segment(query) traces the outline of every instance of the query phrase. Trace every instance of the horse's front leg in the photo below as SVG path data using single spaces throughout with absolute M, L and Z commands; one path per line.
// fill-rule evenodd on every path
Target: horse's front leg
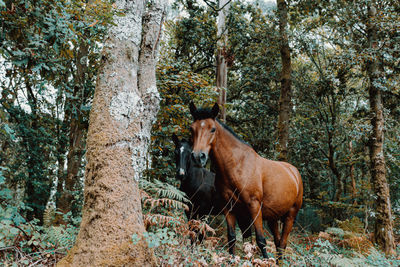
M 256 236 L 256 241 L 258 246 L 261 250 L 264 258 L 268 258 L 268 256 L 266 252 L 266 241 L 263 234 L 263 229 L 262 216 L 261 205 L 259 201 L 255 199 L 253 199 L 248 202 L 248 207 L 249 211 L 254 223 L 254 225 Z
M 226 213 L 225 211 L 225 216 L 227 224 L 227 233 L 228 241 L 229 253 L 233 255 L 235 254 L 235 249 L 236 235 L 235 231 L 236 225 L 236 218 L 234 214 L 232 212 L 228 211 Z

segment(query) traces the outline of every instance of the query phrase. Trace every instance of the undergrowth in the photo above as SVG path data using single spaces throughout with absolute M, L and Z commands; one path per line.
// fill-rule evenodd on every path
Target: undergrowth
M 143 180 L 140 184 L 144 219 L 146 231 L 142 236 L 132 235 L 132 242 L 146 242 L 149 248 L 153 250 L 158 260 L 158 266 L 276 266 L 276 254 L 274 245 L 270 234 L 266 230 L 267 244 L 266 248 L 270 259 L 264 261 L 253 236 L 251 240 L 242 240 L 239 228 L 237 231 L 236 256 L 229 255 L 227 245 L 225 224 L 222 218 L 206 218 L 206 220 L 195 220 L 187 221 L 184 212 L 188 207 L 188 200 L 183 192 L 171 185 L 158 181 L 151 182 Z M 400 256 L 395 257 L 387 257 L 375 247 L 371 241 L 371 235 L 365 234 L 360 220 L 355 218 L 344 221 L 336 221 L 335 226 L 313 235 L 297 226 L 291 234 L 289 244 L 281 261 L 281 266 L 400 266 Z M 72 247 L 78 232 L 79 219 L 72 218 L 67 214 L 64 220 L 70 224 L 55 226 L 51 226 L 51 210 L 45 214 L 50 218 L 45 218 L 44 226 L 39 225 L 38 220 L 26 221 L 18 211 L 24 209 L 23 205 L 17 207 L 5 204 L 10 197 L 3 189 L 0 193 L 3 202 L 0 206 L 0 266 L 54 266 L 66 253 L 68 249 Z M 200 243 L 196 238 L 200 232 L 206 238 Z M 398 243 L 396 252 L 400 255 L 400 247 Z
M 38 220 L 27 221 L 18 213 L 11 209 L 5 209 L 0 206 L 0 265 L 5 266 L 53 266 L 59 260 L 66 255 L 67 250 L 71 248 L 75 241 L 75 238 L 78 232 L 78 222 L 72 223 L 66 225 L 50 226 L 40 226 Z M 66 221 L 71 221 L 67 214 L 64 219 Z
M 51 225 L 51 218 L 55 211 L 50 208 L 46 210 L 44 218 L 44 224 L 40 225 L 39 221 L 35 219 L 28 222 L 22 214 L 24 210 L 28 209 L 22 201 L 16 204 L 13 199 L 12 192 L 5 185 L 5 180 L 0 170 L 0 266 L 54 266 L 57 261 L 66 255 L 67 250 L 74 244 L 78 229 L 80 219 L 72 218 L 70 214 L 64 215 L 64 221 L 69 223 L 65 225 L 55 226 Z
M 153 182 L 145 181 L 141 183 L 142 193 L 142 200 L 147 232 L 141 238 L 136 235 L 132 236 L 132 242 L 146 242 L 154 251 L 158 259 L 158 266 L 275 266 L 276 251 L 271 236 L 268 232 L 265 233 L 269 240 L 266 247 L 270 260 L 262 259 L 254 237 L 250 240 L 242 240 L 239 229 L 237 229 L 236 256 L 232 256 L 228 254 L 225 223 L 221 222 L 215 223 L 215 220 L 198 221 L 192 220 L 188 222 L 184 215 L 183 210 L 187 208 L 187 200 L 184 194 L 171 185 L 158 181 Z M 323 232 L 312 234 L 298 227 L 291 234 L 290 241 L 280 265 L 287 266 L 400 266 L 400 257 L 386 257 L 383 253 L 376 249 L 371 241 L 371 235 L 365 234 L 363 224 L 356 216 L 351 219 L 333 222 L 337 227 L 332 227 Z M 207 238 L 202 242 L 191 242 L 199 231 Z M 400 255 L 400 248 L 398 244 L 398 255 Z

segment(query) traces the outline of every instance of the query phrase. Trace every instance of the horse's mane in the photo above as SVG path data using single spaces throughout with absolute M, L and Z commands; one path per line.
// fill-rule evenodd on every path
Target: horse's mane
M 195 121 L 198 120 L 199 120 L 210 119 L 208 118 L 214 119 L 212 109 L 208 108 L 198 108 L 193 115 Z M 216 121 L 226 130 L 230 133 L 238 140 L 242 143 L 246 145 L 251 147 L 247 142 L 242 139 L 239 135 L 234 132 L 232 128 L 228 126 L 217 118 Z
M 220 119 L 216 119 L 219 124 L 226 130 L 230 133 L 237 139 L 242 143 L 246 145 L 251 147 L 247 142 L 242 139 L 242 137 L 241 137 L 233 131 L 233 129 L 219 120 Z

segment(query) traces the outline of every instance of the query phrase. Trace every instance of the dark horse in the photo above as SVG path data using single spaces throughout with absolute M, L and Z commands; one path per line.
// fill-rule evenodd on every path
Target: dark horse
M 222 205 L 224 202 L 220 195 L 216 193 L 215 182 L 215 174 L 202 167 L 197 166 L 191 157 L 192 149 L 188 141 L 184 139 L 180 140 L 174 133 L 172 137 L 175 144 L 175 156 L 177 172 L 176 176 L 181 181 L 180 190 L 186 193 L 191 202 L 189 205 L 189 209 L 186 213 L 186 215 L 189 220 L 193 218 L 198 219 L 208 215 L 218 215 L 222 214 L 223 207 Z M 248 218 L 238 218 L 238 223 L 244 238 L 251 237 L 251 220 Z M 200 234 L 199 238 L 201 242 L 202 237 Z
M 274 242 L 280 257 L 282 251 L 286 248 L 288 236 L 292 228 L 296 216 L 302 204 L 303 186 L 299 172 L 295 167 L 285 162 L 268 160 L 260 156 L 248 145 L 243 142 L 225 125 L 216 119 L 220 108 L 215 104 L 212 109 L 197 109 L 195 105 L 191 102 L 190 111 L 194 120 L 191 126 L 193 144 L 192 159 L 200 166 L 204 166 L 209 155 L 216 169 L 216 186 L 217 190 L 227 204 L 223 210 L 228 226 L 228 242 L 230 254 L 234 254 L 234 247 L 236 239 L 234 229 L 239 214 L 250 216 L 255 228 L 257 244 L 261 250 L 264 257 L 268 258 L 265 248 L 266 243 L 263 234 L 263 220 L 267 220 L 269 226 L 274 237 Z M 278 223 L 280 219 L 283 223 L 282 236 L 279 232 Z

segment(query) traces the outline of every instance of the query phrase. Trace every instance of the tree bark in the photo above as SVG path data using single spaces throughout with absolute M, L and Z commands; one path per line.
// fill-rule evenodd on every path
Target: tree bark
M 63 187 L 61 186 L 57 189 L 61 189 L 61 195 L 58 200 L 57 204 L 57 208 L 61 213 L 65 214 L 72 211 L 74 196 L 75 184 L 79 179 L 78 174 L 81 166 L 82 160 L 84 153 L 84 142 L 85 128 L 82 122 L 82 115 L 77 115 L 77 117 L 71 118 L 70 124 L 69 137 L 69 148 L 67 156 L 67 171 L 65 177 L 63 181 Z M 58 218 L 57 222 L 63 223 L 63 219 Z M 57 217 L 63 217 L 59 213 Z
M 278 145 L 277 143 L 278 160 L 287 161 L 288 159 L 288 149 L 289 129 L 291 106 L 291 64 L 290 51 L 287 33 L 288 16 L 287 13 L 287 4 L 285 0 L 277 0 L 278 13 L 279 19 L 280 45 L 280 50 L 282 63 L 281 78 L 281 88 L 279 104 L 278 131 Z
M 396 253 L 393 232 L 393 222 L 391 212 L 390 192 L 386 177 L 386 168 L 383 143 L 384 143 L 384 119 L 382 98 L 381 91 L 376 85 L 379 77 L 379 73 L 377 55 L 377 26 L 374 21 L 377 11 L 375 7 L 372 5 L 368 7 L 368 17 L 367 28 L 368 42 L 370 54 L 366 64 L 366 69 L 369 80 L 369 91 L 370 109 L 372 117 L 371 123 L 372 125 L 372 133 L 370 137 L 370 149 L 371 171 L 371 176 L 376 196 L 376 216 L 374 236 L 376 242 L 386 254 L 392 255 Z
M 231 0 L 219 0 L 219 8 L 221 9 L 218 14 L 217 35 L 218 39 L 217 44 L 216 72 L 216 85 L 219 92 L 218 103 L 220 106 L 220 110 L 219 117 L 224 123 L 226 120 L 226 110 L 225 106 L 226 102 L 227 78 L 228 66 L 226 57 L 227 51 L 227 46 L 228 38 L 226 24 L 226 19 L 229 8 L 229 4 L 226 4 Z
M 155 69 L 158 44 L 167 0 L 146 1 L 142 0 L 131 1 L 117 0 L 116 4 L 118 9 L 124 10 L 125 16 L 115 18 L 115 26 L 110 28 L 103 52 L 102 66 L 99 73 L 91 113 L 87 141 L 87 160 L 83 210 L 80 231 L 74 246 L 63 260 L 57 266 L 144 266 L 155 265 L 155 259 L 143 241 L 135 244 L 131 241 L 132 234 L 140 235 L 145 231 L 142 219 L 141 204 L 137 181 L 139 180 L 146 165 L 146 154 L 149 143 L 151 127 L 159 107 L 159 96 L 155 82 Z
M 328 147 L 329 151 L 328 158 L 329 166 L 336 178 L 336 188 L 334 196 L 334 201 L 339 201 L 342 194 L 344 185 L 343 184 L 342 177 L 337 167 L 334 155 L 335 154 L 335 150 L 332 143 L 332 134 L 330 131 L 328 134 Z
M 353 160 L 354 153 L 353 152 L 353 145 L 351 140 L 349 143 L 350 161 L 351 161 L 350 166 L 351 189 L 353 202 L 353 205 L 357 205 L 357 192 L 355 174 L 355 168 Z

